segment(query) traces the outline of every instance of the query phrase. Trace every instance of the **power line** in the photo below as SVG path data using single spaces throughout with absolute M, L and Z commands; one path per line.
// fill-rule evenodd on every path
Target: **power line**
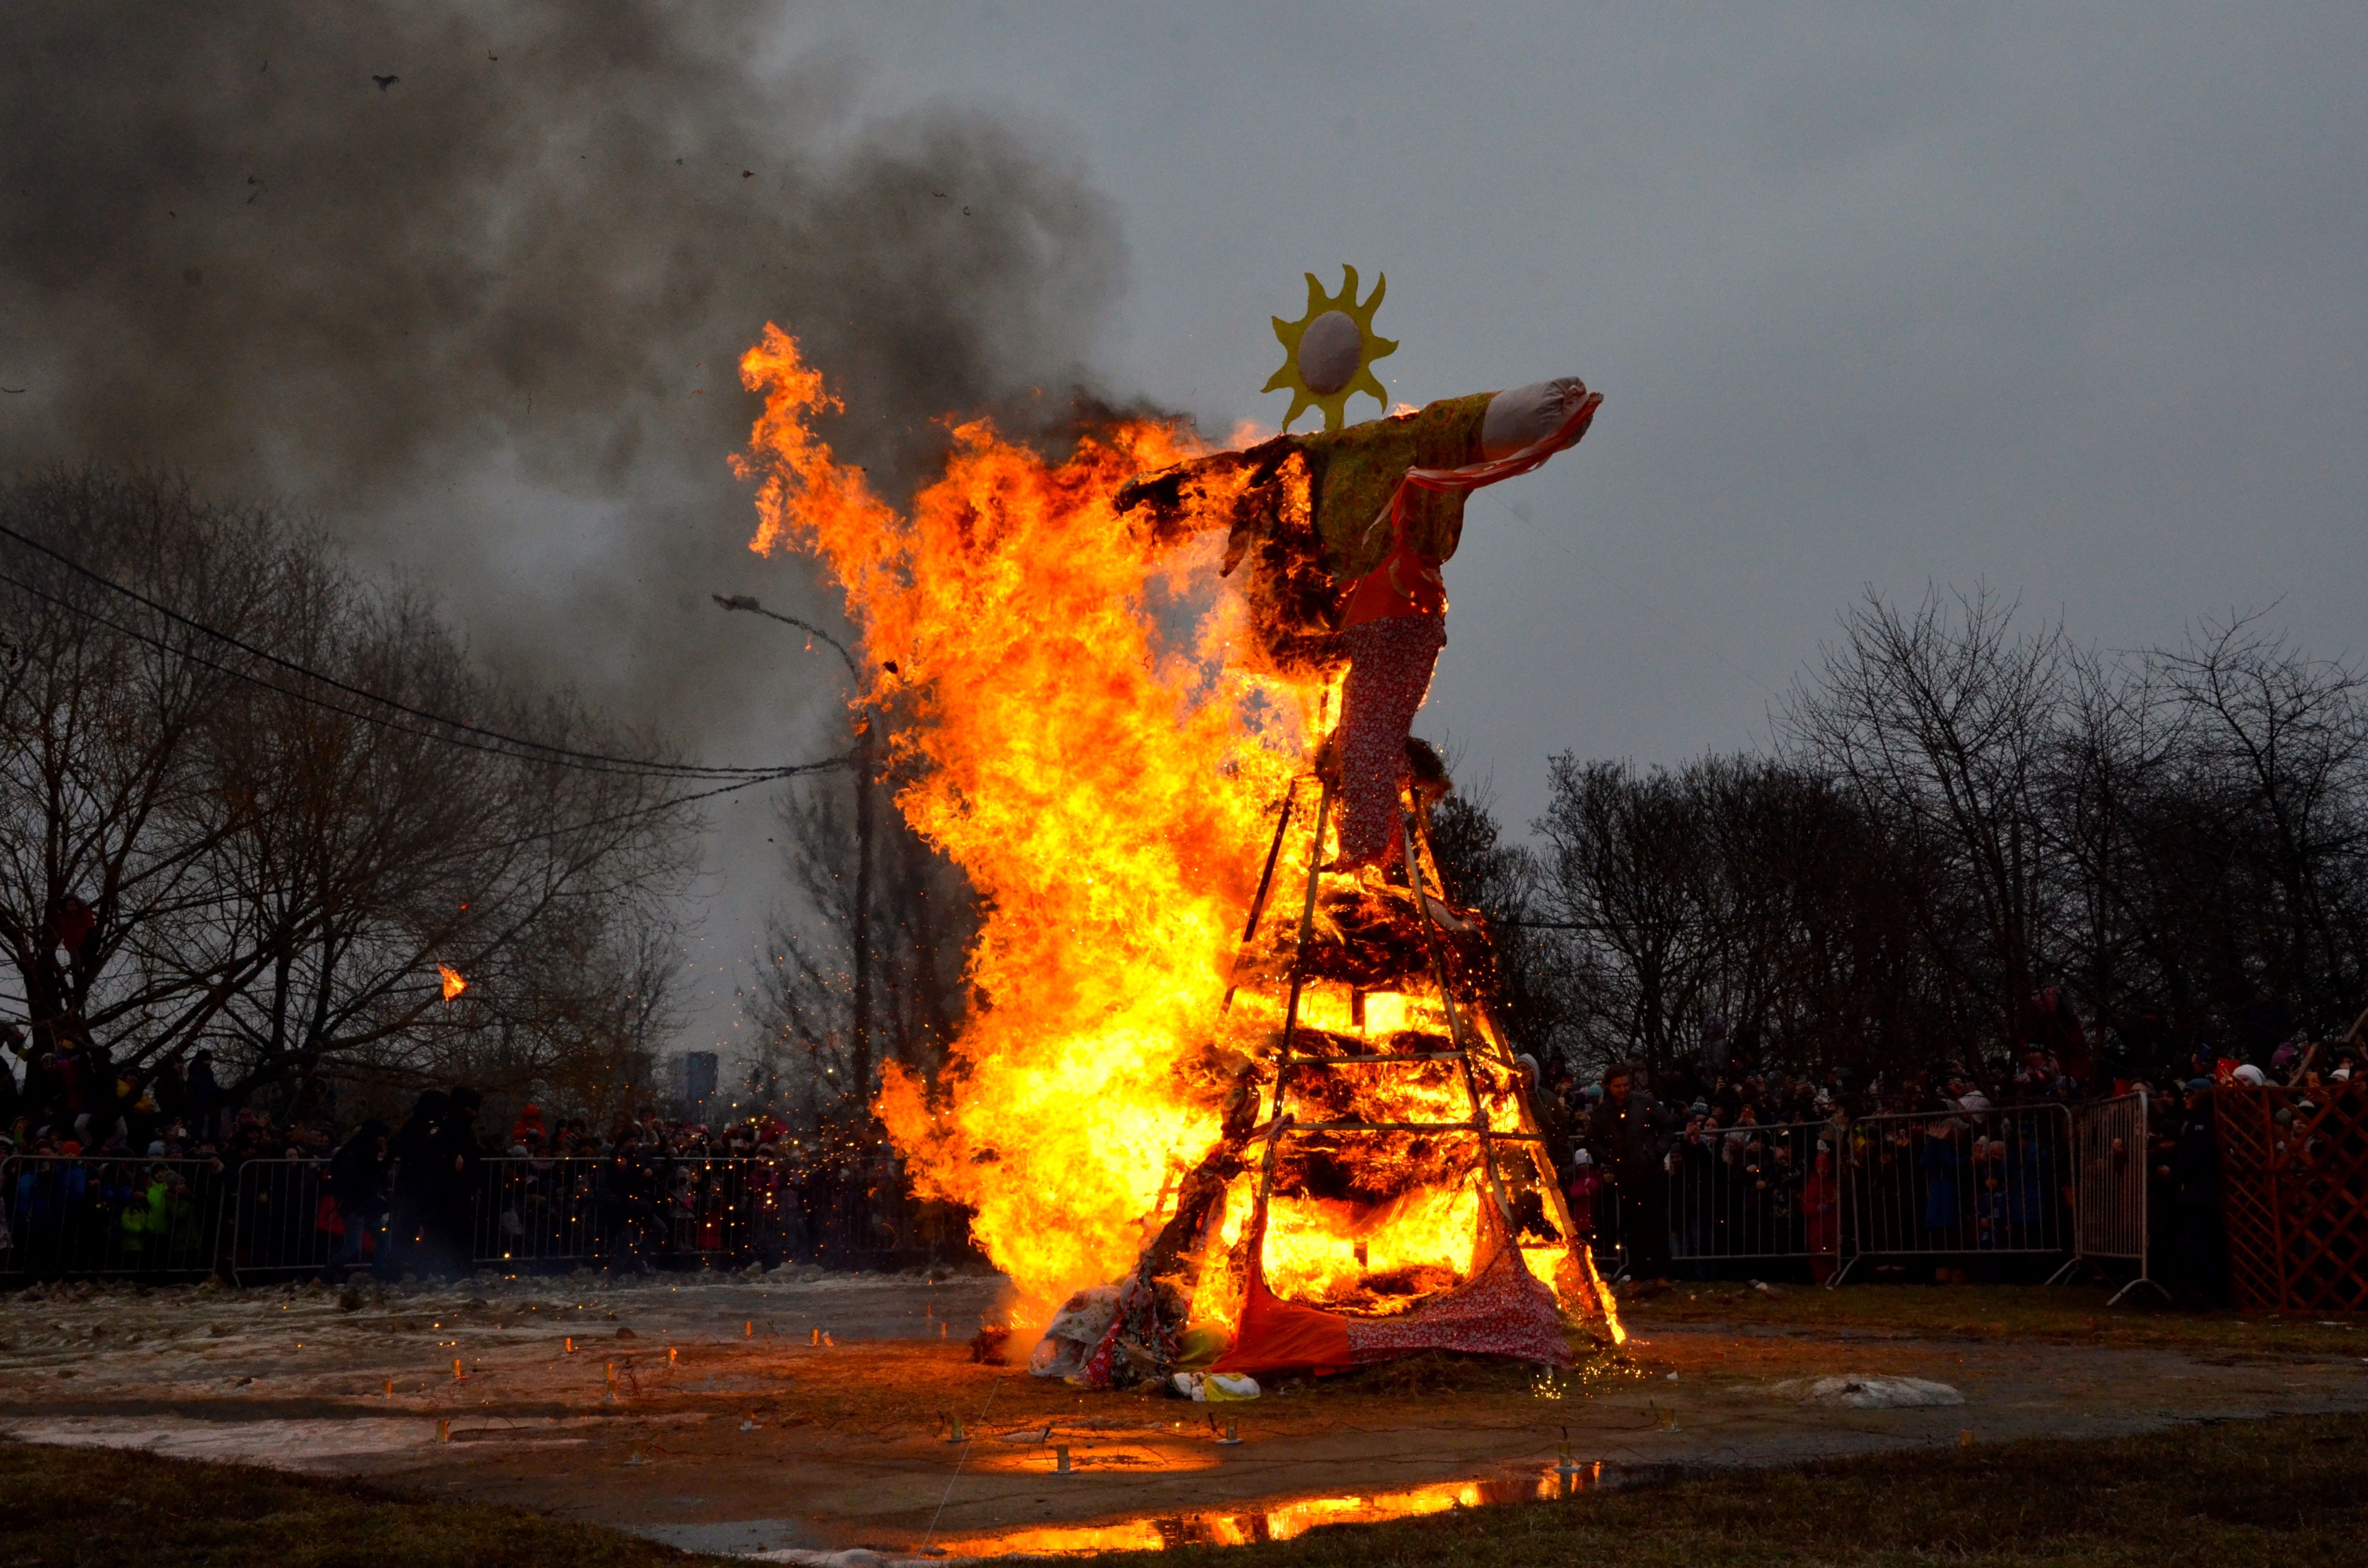
M 547 838 L 612 824 L 791 777 L 831 770 L 850 765 L 855 758 L 849 754 L 785 768 L 776 774 L 746 779 L 599 818 L 544 830 L 489 845 L 467 846 L 470 853 L 496 851 Z
M 671 764 L 579 750 L 489 730 L 421 709 L 349 684 L 257 647 L 188 617 L 98 573 L 50 546 L 1 524 L 0 534 L 57 562 L 72 572 L 197 632 L 303 678 L 441 727 L 438 731 L 403 730 L 409 733 L 483 751 L 498 751 L 501 746 L 478 744 L 486 741 L 543 754 L 564 764 L 606 764 L 605 770 L 684 778 L 749 778 L 757 780 L 785 776 L 800 769 Z M 17 578 L 0 576 L 21 589 L 169 653 L 171 645 L 73 604 Z M 367 717 L 231 667 L 199 659 L 209 667 L 357 719 Z M 472 738 L 466 742 L 442 731 L 459 732 Z
M 487 744 L 465 725 L 460 733 L 404 724 L 387 715 L 352 709 L 221 662 L 186 647 L 178 647 L 147 631 L 112 619 L 96 610 L 74 605 L 19 578 L 0 572 L 1 581 L 120 634 L 220 673 L 320 709 L 396 733 L 503 757 L 540 762 L 574 770 L 640 778 L 692 778 L 747 777 L 753 782 L 788 776 L 803 764 L 760 770 L 702 770 L 661 764 L 643 764 L 613 767 L 563 758 L 525 756 L 500 744 Z

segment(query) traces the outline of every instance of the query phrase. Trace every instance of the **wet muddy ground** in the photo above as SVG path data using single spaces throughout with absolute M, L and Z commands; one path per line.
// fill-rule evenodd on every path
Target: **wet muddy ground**
M 1778 1463 L 1902 1446 L 2135 1433 L 2185 1421 L 2368 1409 L 2368 1363 L 2342 1340 L 2306 1353 L 1903 1335 L 1849 1328 L 1641 1321 L 1627 1350 L 1564 1374 L 1431 1363 L 1274 1388 L 1253 1403 L 1209 1407 L 1142 1393 L 1087 1393 L 972 1360 L 965 1341 L 999 1307 L 1000 1281 L 783 1273 L 757 1278 L 481 1280 L 458 1290 L 48 1290 L 0 1298 L 0 1431 L 28 1440 L 115 1445 L 366 1478 L 416 1494 L 468 1496 L 627 1528 L 702 1550 L 1056 1551 L 1294 1534 L 1311 1525 L 1558 1494 L 1670 1466 Z M 1885 1397 L 1963 1402 L 1862 1408 Z M 1919 1394 L 1886 1378 L 1946 1386 Z

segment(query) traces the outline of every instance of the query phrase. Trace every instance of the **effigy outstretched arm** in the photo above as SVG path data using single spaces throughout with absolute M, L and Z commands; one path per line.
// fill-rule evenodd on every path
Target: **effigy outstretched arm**
M 1297 441 L 1285 434 L 1247 449 L 1217 452 L 1133 479 L 1120 488 L 1115 496 L 1116 509 L 1122 515 L 1146 504 L 1161 514 L 1181 511 L 1184 486 L 1194 482 L 1227 474 L 1245 469 L 1252 470 L 1248 483 L 1255 485 L 1267 482 L 1292 453 L 1299 449 Z

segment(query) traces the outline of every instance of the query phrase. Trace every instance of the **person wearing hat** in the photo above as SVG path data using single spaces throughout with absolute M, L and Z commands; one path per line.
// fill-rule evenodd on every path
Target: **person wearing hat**
M 1558 1096 L 1542 1092 L 1542 1069 L 1535 1056 L 1524 1052 L 1514 1057 L 1522 1092 L 1529 1100 L 1554 1170 L 1557 1173 L 1570 1168 L 1572 1154 L 1568 1112 Z
M 541 1153 L 549 1138 L 541 1108 L 536 1104 L 527 1103 L 510 1130 L 509 1140 L 514 1154 L 536 1154 Z
M 1800 1201 L 1805 1244 L 1811 1255 L 1812 1282 L 1824 1285 L 1838 1267 L 1840 1238 L 1840 1199 L 1839 1173 L 1832 1142 L 1821 1137 L 1816 1143 L 1811 1168 L 1800 1187 Z
M 387 1210 L 387 1185 L 392 1130 L 383 1119 L 366 1119 L 337 1151 L 328 1165 L 328 1190 L 342 1226 L 336 1250 L 321 1273 L 324 1283 L 342 1284 L 348 1269 L 362 1263 L 366 1249 L 374 1256 L 384 1249 L 381 1234 Z
M 484 1100 L 481 1093 L 468 1085 L 456 1085 L 448 1094 L 448 1112 L 437 1130 L 432 1154 L 435 1175 L 434 1239 L 441 1266 L 458 1279 L 472 1272 L 475 1245 L 475 1209 L 483 1156 L 476 1122 Z
M 201 1139 L 220 1136 L 217 1115 L 223 1103 L 224 1096 L 213 1069 L 214 1052 L 201 1048 L 191 1055 L 186 1079 L 187 1099 L 190 1122 Z
M 1630 1276 L 1637 1279 L 1664 1279 L 1668 1272 L 1668 1175 L 1664 1164 L 1668 1136 L 1674 1129 L 1670 1117 L 1648 1091 L 1638 1084 L 1634 1066 L 1623 1063 L 1608 1070 L 1603 1080 L 1603 1098 L 1591 1116 L 1587 1140 L 1592 1148 L 1604 1152 L 1621 1213 L 1622 1239 L 1628 1249 Z
M 399 1279 L 407 1269 L 426 1276 L 435 1266 L 433 1237 L 438 1188 L 438 1173 L 440 1128 L 450 1110 L 450 1099 L 443 1090 L 427 1089 L 419 1093 L 411 1112 L 391 1140 L 390 1227 L 375 1267 L 382 1277 Z
M 2221 1305 L 2225 1295 L 2225 1243 L 2222 1230 L 2218 1151 L 2214 1109 L 2214 1085 L 2211 1078 L 2196 1077 L 2186 1084 L 2184 1118 L 2171 1155 L 2169 1182 L 2172 1197 L 2172 1273 L 2184 1292 L 2208 1305 Z
M 1573 1231 L 1574 1245 L 1591 1248 L 1595 1223 L 1595 1213 L 1600 1184 L 1600 1174 L 1595 1165 L 1590 1151 L 1582 1146 L 1574 1153 L 1565 1185 L 1565 1193 Z

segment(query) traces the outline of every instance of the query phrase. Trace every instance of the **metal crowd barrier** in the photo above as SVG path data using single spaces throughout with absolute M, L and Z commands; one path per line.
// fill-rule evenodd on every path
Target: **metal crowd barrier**
M 679 1266 L 688 1262 L 734 1267 L 758 1257 L 777 1261 L 797 1250 L 803 1235 L 793 1170 L 784 1162 L 753 1157 L 649 1159 L 484 1157 L 465 1222 L 467 1256 L 471 1265 L 517 1270 L 560 1265 Z M 233 1203 L 232 1265 L 239 1276 L 321 1272 L 336 1256 L 347 1227 L 359 1222 L 371 1232 L 368 1263 L 424 1272 L 450 1266 L 458 1246 L 439 1216 L 412 1213 L 391 1198 L 385 1214 L 345 1215 L 328 1191 L 324 1161 L 257 1159 L 242 1167 Z
M 631 1160 L 618 1158 L 541 1160 L 512 1157 L 487 1160 L 472 1257 L 480 1266 L 529 1267 L 554 1262 L 605 1262 L 625 1266 L 699 1263 L 732 1266 L 760 1258 L 777 1260 L 796 1251 L 803 1237 L 794 1170 L 784 1161 L 749 1156 Z
M 336 1255 L 348 1222 L 328 1193 L 325 1162 L 308 1158 L 256 1158 L 240 1165 L 232 1199 L 227 1268 L 232 1278 L 244 1281 L 260 1276 L 321 1273 Z
M 2112 1306 L 2142 1285 L 2169 1300 L 2167 1289 L 2150 1278 L 2149 1148 L 2148 1112 L 2146 1096 L 2133 1093 L 2085 1105 L 2073 1121 L 2074 1254 L 2055 1278 L 2066 1278 L 2089 1259 L 2135 1264 L 2137 1273 L 2107 1303 Z
M 1838 1284 L 1861 1259 L 1927 1256 L 1975 1261 L 1989 1256 L 2066 1258 L 2059 1279 L 2083 1260 L 2136 1262 L 2146 1284 L 2146 1107 L 2142 1096 L 2129 1096 L 2074 1108 L 2055 1104 L 1968 1111 L 1878 1115 L 1858 1120 L 1748 1124 L 1680 1136 L 1665 1159 L 1669 1259 L 1701 1270 L 1726 1262 L 1805 1261 L 1814 1279 Z M 1593 1236 L 1600 1266 L 1610 1278 L 1632 1261 L 1634 1214 L 1607 1183 Z
M 1814 1121 L 1763 1125 L 1747 1124 L 1680 1136 L 1668 1157 L 1670 1256 L 1673 1261 L 1795 1258 L 1833 1253 L 1838 1245 L 1837 1212 L 1838 1177 L 1830 1153 L 1822 1171 L 1817 1164 L 1821 1142 L 1832 1130 L 1828 1123 Z
M 1856 1120 L 1845 1135 L 1842 1165 L 1842 1218 L 1848 1258 L 1835 1277 L 1837 1282 L 1864 1257 L 2060 1256 L 2072 1251 L 2071 1204 L 2065 1187 L 2069 1178 L 2072 1116 L 2064 1105 L 2047 1104 L 1970 1112 L 1880 1115 Z
M 227 1184 L 222 1166 L 213 1160 L 17 1154 L 0 1163 L 0 1278 L 139 1277 L 162 1280 L 204 1278 L 216 1270 Z
M 619 1215 L 617 1206 L 605 1200 L 604 1159 L 589 1157 L 540 1158 L 505 1156 L 484 1159 L 481 1177 L 482 1201 L 475 1213 L 472 1261 L 478 1264 L 529 1268 L 555 1264 L 588 1264 L 611 1256 Z
M 484 1158 L 462 1236 L 443 1236 L 426 1215 L 347 1217 L 328 1193 L 324 1161 L 272 1159 L 245 1161 L 233 1178 L 217 1161 L 18 1155 L 0 1163 L 0 1280 L 58 1277 L 176 1278 L 320 1273 L 334 1259 L 352 1223 L 370 1228 L 372 1265 L 429 1272 L 465 1250 L 472 1265 L 517 1270 L 564 1265 L 637 1267 L 739 1264 L 799 1256 L 869 1267 L 868 1254 L 911 1251 L 914 1216 L 873 1211 L 865 1172 L 803 1172 L 770 1158 Z M 1668 1159 L 1669 1257 L 1686 1264 L 1805 1258 L 1815 1276 L 1837 1283 L 1864 1256 L 2059 1256 L 2135 1262 L 2146 1279 L 2146 1106 L 2135 1095 L 2069 1110 L 2055 1105 L 1964 1112 L 1734 1128 L 1679 1142 Z M 1589 1244 L 1607 1279 L 1627 1272 L 1636 1250 L 1629 1208 L 1608 1181 L 1599 1193 Z

